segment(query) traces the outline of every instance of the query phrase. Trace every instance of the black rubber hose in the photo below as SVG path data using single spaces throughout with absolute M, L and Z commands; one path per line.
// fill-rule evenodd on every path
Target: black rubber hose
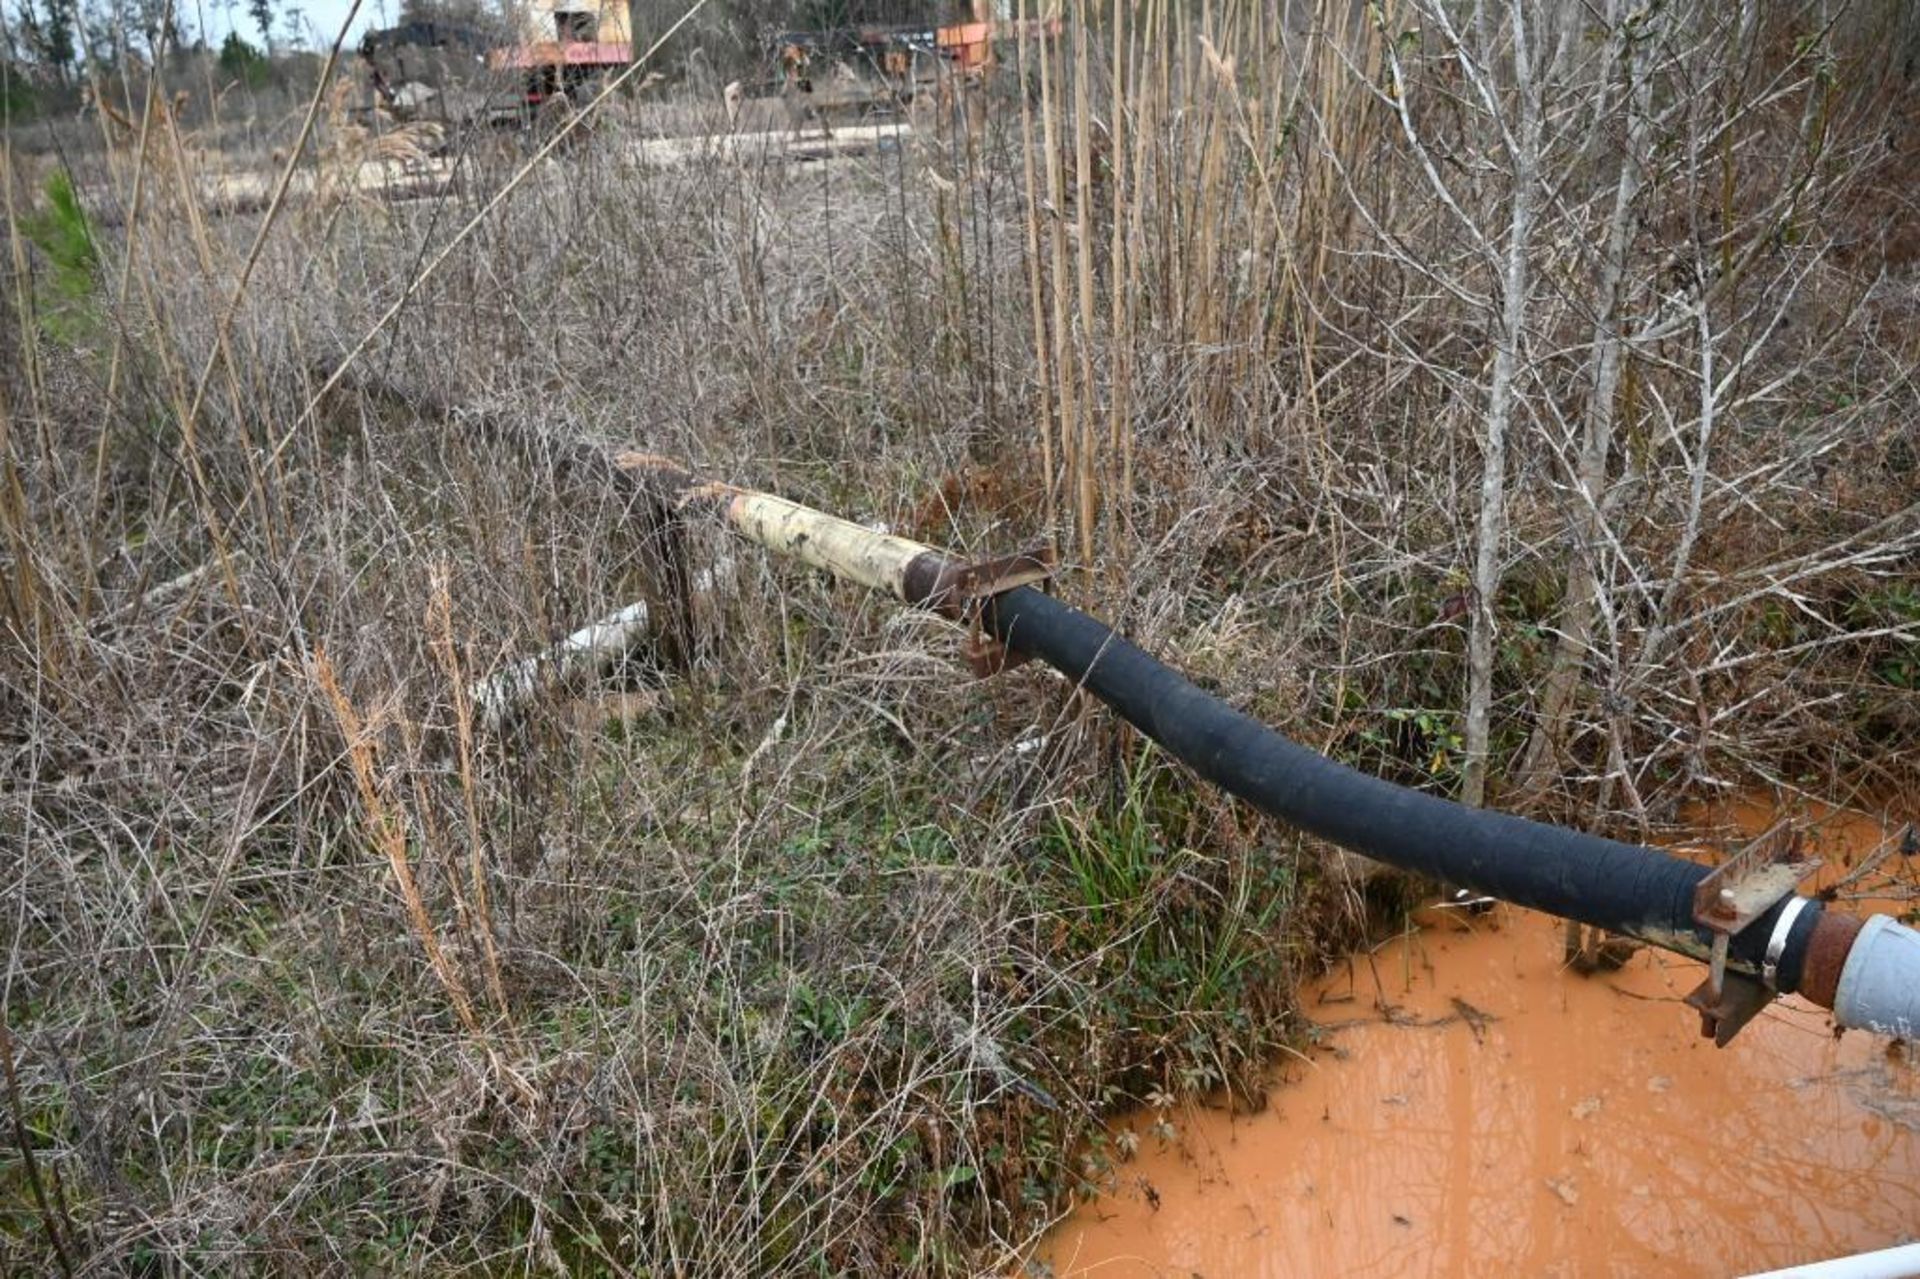
M 1208 694 L 1096 620 L 1035 589 L 1023 587 L 993 597 L 985 613 L 986 626 L 1008 646 L 1045 661 L 1079 683 L 1203 777 L 1283 822 L 1383 863 L 1699 958 L 1705 955 L 1712 935 L 1692 921 L 1692 894 L 1709 868 L 1656 851 L 1454 802 L 1368 776 L 1304 748 Z M 1812 901 L 1795 922 L 1774 981 L 1782 993 L 1797 989 L 1808 937 L 1820 912 Z M 1782 902 L 1732 939 L 1729 966 L 1757 973 Z

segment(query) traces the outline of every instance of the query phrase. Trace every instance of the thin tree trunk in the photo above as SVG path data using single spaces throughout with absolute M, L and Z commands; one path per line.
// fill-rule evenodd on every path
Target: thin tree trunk
M 1550 782 L 1574 698 L 1587 659 L 1599 595 L 1604 494 L 1614 435 L 1616 402 L 1623 369 L 1624 340 L 1618 315 L 1632 230 L 1632 207 L 1642 185 L 1649 118 L 1649 87 L 1644 75 L 1648 33 L 1633 33 L 1625 53 L 1628 87 L 1622 98 L 1628 123 L 1599 283 L 1589 397 L 1576 465 L 1571 557 L 1557 646 L 1539 697 L 1536 723 L 1518 770 L 1518 793 L 1526 800 L 1538 799 Z
M 1687 512 L 1675 553 L 1671 575 L 1657 603 L 1655 613 L 1635 663 L 1635 676 L 1627 682 L 1630 689 L 1638 684 L 1641 676 L 1655 669 L 1665 655 L 1665 649 L 1675 627 L 1675 614 L 1684 593 L 1693 555 L 1703 527 L 1705 493 L 1720 390 L 1715 381 L 1714 358 L 1715 354 L 1710 302 L 1704 295 L 1697 304 L 1700 400 L 1695 452 L 1689 460 L 1689 488 Z
M 1521 5 L 1511 5 L 1514 66 L 1521 120 L 1511 160 L 1513 189 L 1502 293 L 1503 304 L 1490 383 L 1480 507 L 1473 584 L 1476 597 L 1469 640 L 1469 687 L 1464 742 L 1462 801 L 1473 807 L 1485 803 L 1494 659 L 1495 602 L 1500 582 L 1504 526 L 1506 451 L 1515 400 L 1519 350 L 1530 285 L 1529 258 L 1542 121 L 1541 88 L 1531 68 Z

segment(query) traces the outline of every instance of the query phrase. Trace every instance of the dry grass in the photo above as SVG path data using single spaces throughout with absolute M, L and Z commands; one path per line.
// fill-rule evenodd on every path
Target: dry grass
M 1010 51 L 985 104 L 926 115 L 902 147 L 822 165 L 640 165 L 626 143 L 657 130 L 629 104 L 507 186 L 533 149 L 456 144 L 458 179 L 434 201 L 300 200 L 270 218 L 203 216 L 190 196 L 191 139 L 75 160 L 83 192 L 115 184 L 122 216 L 83 250 L 9 154 L 0 361 L 0 874 L 10 1142 L 0 1161 L 0 1269 L 374 1272 L 959 1273 L 1005 1264 L 1075 1187 L 1103 1174 L 1097 1115 L 1151 1090 L 1253 1089 L 1270 1051 L 1300 1035 L 1291 982 L 1364 921 L 1363 891 L 1315 849 L 1203 791 L 1032 669 L 968 685 L 944 627 L 686 529 L 697 623 L 493 731 L 474 717 L 473 683 L 626 603 L 680 599 L 657 514 L 581 458 L 631 444 L 953 546 L 993 551 L 1052 536 L 1081 568 L 1062 587 L 1261 717 L 1368 769 L 1448 792 L 1464 781 L 1469 626 L 1486 627 L 1490 802 L 1535 731 L 1575 562 L 1591 566 L 1596 604 L 1531 805 L 1597 829 L 1657 833 L 1690 797 L 1762 784 L 1878 803 L 1920 786 L 1915 291 L 1899 184 L 1920 144 L 1898 79 L 1913 24 L 1872 5 L 1831 31 L 1796 10 L 1746 32 L 1675 13 L 1643 45 L 1650 106 L 1619 90 L 1635 32 L 1576 27 L 1540 77 L 1542 189 L 1526 244 L 1493 581 L 1479 569 L 1486 430 L 1514 176 L 1502 134 L 1516 106 L 1505 18 L 1449 41 L 1431 10 L 1216 6 L 1210 20 L 1155 2 L 1114 23 L 1075 5 L 1062 42 Z M 1635 109 L 1652 122 L 1613 314 L 1631 321 L 1598 492 L 1580 480 L 1607 230 Z M 671 122 L 718 109 L 696 94 L 653 113 Z

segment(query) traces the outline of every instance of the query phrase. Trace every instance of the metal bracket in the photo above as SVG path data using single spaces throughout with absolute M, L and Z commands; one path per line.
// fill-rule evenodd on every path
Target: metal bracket
M 961 654 L 975 680 L 983 680 L 1030 661 L 1030 655 L 1012 649 L 983 631 L 975 631 L 964 638 L 961 645 Z
M 1018 587 L 1045 582 L 1053 576 L 1055 569 L 1054 555 L 1048 547 L 1037 547 L 1010 555 L 970 562 L 950 561 L 941 567 L 928 598 L 928 607 L 961 621 L 977 615 L 982 604 L 993 596 Z
M 1050 547 L 1037 547 L 1010 555 L 967 563 L 953 562 L 941 570 L 930 599 L 931 608 L 966 624 L 969 631 L 962 645 L 962 655 L 975 679 L 985 679 L 1030 660 L 1028 655 L 1011 649 L 986 632 L 980 623 L 986 602 L 997 595 L 1022 586 L 1035 585 L 1045 587 L 1055 573 L 1055 558 Z
M 1799 830 L 1788 820 L 1775 824 L 1698 882 L 1692 904 L 1693 921 L 1713 934 L 1708 977 L 1684 1001 L 1702 1014 L 1702 1034 L 1723 1047 L 1774 998 L 1772 983 L 1725 970 L 1731 939 L 1795 891 L 1797 885 L 1821 865 L 1819 858 L 1801 857 L 1798 852 Z
M 1756 979 L 1737 973 L 1723 975 L 1721 989 L 1717 994 L 1713 991 L 1711 979 L 1704 981 L 1686 997 L 1684 1002 L 1700 1012 L 1703 1038 L 1712 1038 L 1717 1047 L 1723 1047 L 1773 999 L 1775 993 Z

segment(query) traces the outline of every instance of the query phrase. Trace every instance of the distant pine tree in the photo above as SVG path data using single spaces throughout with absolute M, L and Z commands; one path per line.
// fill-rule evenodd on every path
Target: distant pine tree
M 68 83 L 70 69 L 77 55 L 74 40 L 75 0 L 46 0 L 44 17 L 29 0 L 22 0 L 17 9 L 18 44 L 21 51 L 54 73 L 55 78 L 63 85 Z M 10 30 L 7 34 L 10 49 L 16 37 Z
M 224 77 L 229 81 L 239 83 L 249 88 L 259 88 L 269 79 L 271 68 L 268 58 L 235 31 L 229 31 L 218 55 L 218 64 Z
M 46 19 L 40 55 L 53 67 L 62 85 L 67 82 L 69 69 L 75 61 L 76 49 L 73 38 L 75 27 L 75 0 L 46 0 Z
M 246 10 L 261 33 L 265 53 L 270 56 L 273 49 L 273 35 L 274 17 L 271 0 L 246 0 Z

